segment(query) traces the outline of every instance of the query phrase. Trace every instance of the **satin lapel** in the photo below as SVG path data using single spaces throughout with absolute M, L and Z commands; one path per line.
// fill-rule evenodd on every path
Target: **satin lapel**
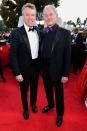
M 24 26 L 22 26 L 22 31 L 24 42 L 25 43 L 27 47 L 31 54 L 30 45 L 27 34 L 25 30 Z
M 53 42 L 52 47 L 51 53 L 52 53 L 56 45 L 61 37 L 61 34 L 60 29 L 61 28 L 57 27 L 58 28 L 56 32 L 55 38 Z

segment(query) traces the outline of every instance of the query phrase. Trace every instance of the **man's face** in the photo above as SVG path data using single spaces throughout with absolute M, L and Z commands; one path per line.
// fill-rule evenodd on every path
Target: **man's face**
M 27 26 L 32 27 L 34 25 L 36 18 L 36 11 L 33 9 L 27 7 L 27 8 L 24 9 L 24 12 L 22 16 L 23 16 L 24 22 Z
M 76 35 L 78 33 L 78 29 L 75 29 L 74 32 Z
M 56 19 L 57 21 L 58 16 L 54 11 L 52 8 L 47 8 L 44 13 L 44 19 L 45 23 L 49 26 L 47 27 L 51 27 L 56 24 Z

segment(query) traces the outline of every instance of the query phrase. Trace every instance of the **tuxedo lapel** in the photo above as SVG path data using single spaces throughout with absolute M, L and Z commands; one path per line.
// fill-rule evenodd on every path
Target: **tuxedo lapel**
M 23 35 L 22 36 L 24 40 L 24 45 L 25 43 L 28 49 L 30 53 L 31 52 L 30 47 L 30 45 L 27 34 L 23 25 L 22 27 L 21 30 L 22 28 L 22 33 Z
M 61 34 L 60 29 L 61 28 L 57 27 L 58 28 L 56 32 L 55 38 L 53 42 L 52 47 L 51 53 L 52 53 L 56 45 L 61 37 Z

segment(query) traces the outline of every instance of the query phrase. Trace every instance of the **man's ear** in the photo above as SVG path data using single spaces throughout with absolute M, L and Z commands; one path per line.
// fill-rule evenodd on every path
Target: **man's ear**
M 24 15 L 22 15 L 22 19 L 24 19 Z

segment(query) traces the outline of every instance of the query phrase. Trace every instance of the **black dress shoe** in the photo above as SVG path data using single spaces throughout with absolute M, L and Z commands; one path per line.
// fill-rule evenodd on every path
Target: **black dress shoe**
M 39 112 L 38 111 L 36 105 L 33 105 L 32 107 L 32 111 L 35 113 Z
M 6 82 L 5 78 L 3 81 L 4 82 Z
M 42 113 L 46 113 L 47 112 L 55 106 L 48 106 L 50 105 L 47 106 L 43 108 Z
M 27 111 L 23 113 L 23 116 L 25 120 L 29 119 L 29 113 Z
M 2 78 L 2 81 L 5 82 L 6 82 L 5 78 Z
M 58 127 L 62 124 L 63 118 L 62 116 L 58 116 L 56 122 L 56 124 Z

